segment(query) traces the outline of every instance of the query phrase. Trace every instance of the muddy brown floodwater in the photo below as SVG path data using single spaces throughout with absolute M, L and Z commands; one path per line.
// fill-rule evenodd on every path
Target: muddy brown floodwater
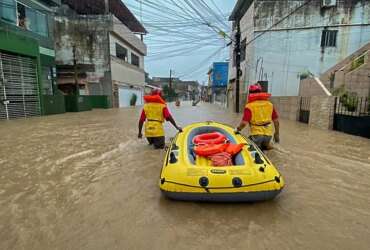
M 158 180 L 164 152 L 152 150 L 145 141 L 136 139 L 139 109 L 126 109 L 96 110 L 90 112 L 74 113 L 0 123 L 0 249 L 194 249 L 370 249 L 370 140 L 335 132 L 310 129 L 306 125 L 282 120 L 281 144 L 274 150 L 267 154 L 286 178 L 286 189 L 273 201 L 252 204 L 213 204 L 169 201 L 162 197 L 158 187 Z M 188 104 L 179 108 L 170 107 L 179 124 L 184 125 L 194 121 L 214 120 L 235 124 L 240 118 L 219 107 L 203 104 L 195 108 Z M 167 135 L 174 135 L 175 130 L 166 124 Z

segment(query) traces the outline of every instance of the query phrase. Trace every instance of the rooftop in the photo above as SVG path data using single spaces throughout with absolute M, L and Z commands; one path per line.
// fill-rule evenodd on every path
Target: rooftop
M 253 2 L 253 0 L 238 0 L 229 18 L 229 21 L 236 21 L 241 19 L 242 17 L 246 12 L 249 8 Z
M 109 11 L 113 14 L 134 33 L 146 34 L 147 32 L 143 25 L 140 23 L 132 13 L 121 0 L 109 0 Z M 78 14 L 85 15 L 101 15 L 105 14 L 105 0 L 62 0 L 62 4 L 67 4 L 71 9 L 75 10 Z

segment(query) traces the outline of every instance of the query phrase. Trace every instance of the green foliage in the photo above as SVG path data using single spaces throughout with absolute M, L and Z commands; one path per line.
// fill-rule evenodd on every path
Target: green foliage
M 136 104 L 137 99 L 137 95 L 134 93 L 133 93 L 130 100 L 130 104 L 131 106 L 135 106 Z
M 365 55 L 363 55 L 359 57 L 352 61 L 350 71 L 352 71 L 356 69 L 365 63 Z
M 358 104 L 358 99 L 357 94 L 353 93 L 347 93 L 340 97 L 340 101 L 347 109 L 349 111 L 353 112 L 357 110 Z
M 334 95 L 339 97 L 340 102 L 347 110 L 348 111 L 352 112 L 356 111 L 359 103 L 359 99 L 356 92 L 350 92 L 346 90 L 344 85 L 343 85 L 333 91 L 333 93 Z
M 299 76 L 300 80 L 302 80 L 312 76 L 312 73 L 309 71 L 304 71 L 300 73 L 299 72 L 298 78 Z

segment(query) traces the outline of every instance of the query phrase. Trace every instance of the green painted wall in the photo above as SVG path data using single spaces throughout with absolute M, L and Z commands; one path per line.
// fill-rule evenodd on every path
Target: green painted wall
M 13 32 L 8 29 L 4 29 L 0 26 L 0 50 L 8 53 L 12 53 L 31 57 L 35 59 L 37 64 L 37 69 L 38 73 L 37 75 L 39 87 L 39 91 L 41 112 L 42 115 L 55 114 L 55 112 L 64 113 L 65 111 L 64 97 L 56 95 L 54 96 L 42 96 L 42 82 L 41 75 L 42 66 L 46 66 L 51 67 L 55 66 L 55 58 L 50 56 L 39 54 L 39 45 L 38 41 L 31 37 L 25 36 L 18 32 Z M 61 105 L 60 107 L 56 107 L 56 105 Z M 59 101 L 63 98 L 63 102 Z M 56 89 L 56 86 L 53 87 Z
M 90 101 L 92 108 L 101 108 L 105 109 L 112 108 L 112 105 L 111 96 L 100 95 L 97 95 L 93 96 L 87 96 Z
M 49 66 L 51 67 L 56 65 L 55 62 L 55 57 L 48 56 L 46 55 L 40 54 L 40 59 L 42 66 Z
M 44 105 L 43 111 L 43 115 L 49 115 L 56 114 L 65 113 L 65 99 L 63 95 L 57 95 L 51 96 L 47 95 L 43 95 L 42 97 Z
M 17 54 L 19 54 L 37 58 L 39 57 L 39 44 L 38 44 L 37 40 L 36 40 L 32 38 L 23 36 L 10 31 L 11 30 L 3 29 L 0 26 L 0 50 L 11 52 Z
M 39 96 L 41 97 L 42 93 L 41 82 L 41 73 L 39 47 L 37 40 L 12 32 L 7 29 L 3 29 L 0 26 L 0 50 L 10 53 L 9 52 L 26 56 L 32 57 L 36 60 L 37 68 L 37 76 L 39 87 Z M 40 98 L 41 115 L 43 112 L 44 104 L 42 98 Z
M 75 112 L 88 111 L 92 109 L 90 99 L 89 100 L 88 96 L 85 96 L 67 95 L 69 96 L 64 96 L 65 98 L 65 110 L 68 112 Z
M 60 5 L 60 0 L 18 0 L 18 2 L 22 3 L 31 8 L 43 12 L 47 17 L 48 36 L 40 35 L 34 32 L 25 30 L 19 27 L 14 23 L 11 23 L 0 20 L 0 50 L 16 54 L 33 57 L 36 61 L 37 65 L 40 102 L 41 110 L 41 114 L 45 115 L 48 114 L 53 114 L 56 112 L 65 112 L 64 97 L 56 95 L 54 96 L 42 96 L 43 87 L 42 83 L 42 67 L 55 67 L 55 57 L 40 54 L 39 48 L 42 47 L 53 50 L 54 48 L 54 16 L 47 10 L 35 2 L 40 2 L 47 6 L 56 6 Z M 62 107 L 56 107 L 59 103 Z M 54 86 L 53 90 L 58 88 Z

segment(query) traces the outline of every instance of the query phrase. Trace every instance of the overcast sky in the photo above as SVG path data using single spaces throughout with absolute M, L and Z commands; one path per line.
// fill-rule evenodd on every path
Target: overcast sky
M 138 19 L 142 21 L 149 34 L 145 36 L 144 40 L 148 48 L 148 55 L 145 59 L 145 70 L 149 73 L 151 77 L 156 76 L 168 77 L 170 69 L 174 70 L 173 77 L 179 77 L 184 80 L 197 80 L 201 83 L 207 81 L 207 71 L 212 62 L 220 61 L 224 61 L 229 58 L 229 48 L 225 46 L 229 40 L 221 37 L 216 31 L 219 30 L 226 32 L 230 31 L 230 24 L 227 19 L 237 0 L 205 0 L 203 6 L 208 6 L 211 10 L 208 12 L 201 6 L 199 1 L 192 0 L 143 0 L 142 4 L 137 0 L 123 0 L 127 7 L 135 14 Z M 207 21 L 212 27 L 205 25 Z M 186 3 L 192 4 L 192 7 Z

